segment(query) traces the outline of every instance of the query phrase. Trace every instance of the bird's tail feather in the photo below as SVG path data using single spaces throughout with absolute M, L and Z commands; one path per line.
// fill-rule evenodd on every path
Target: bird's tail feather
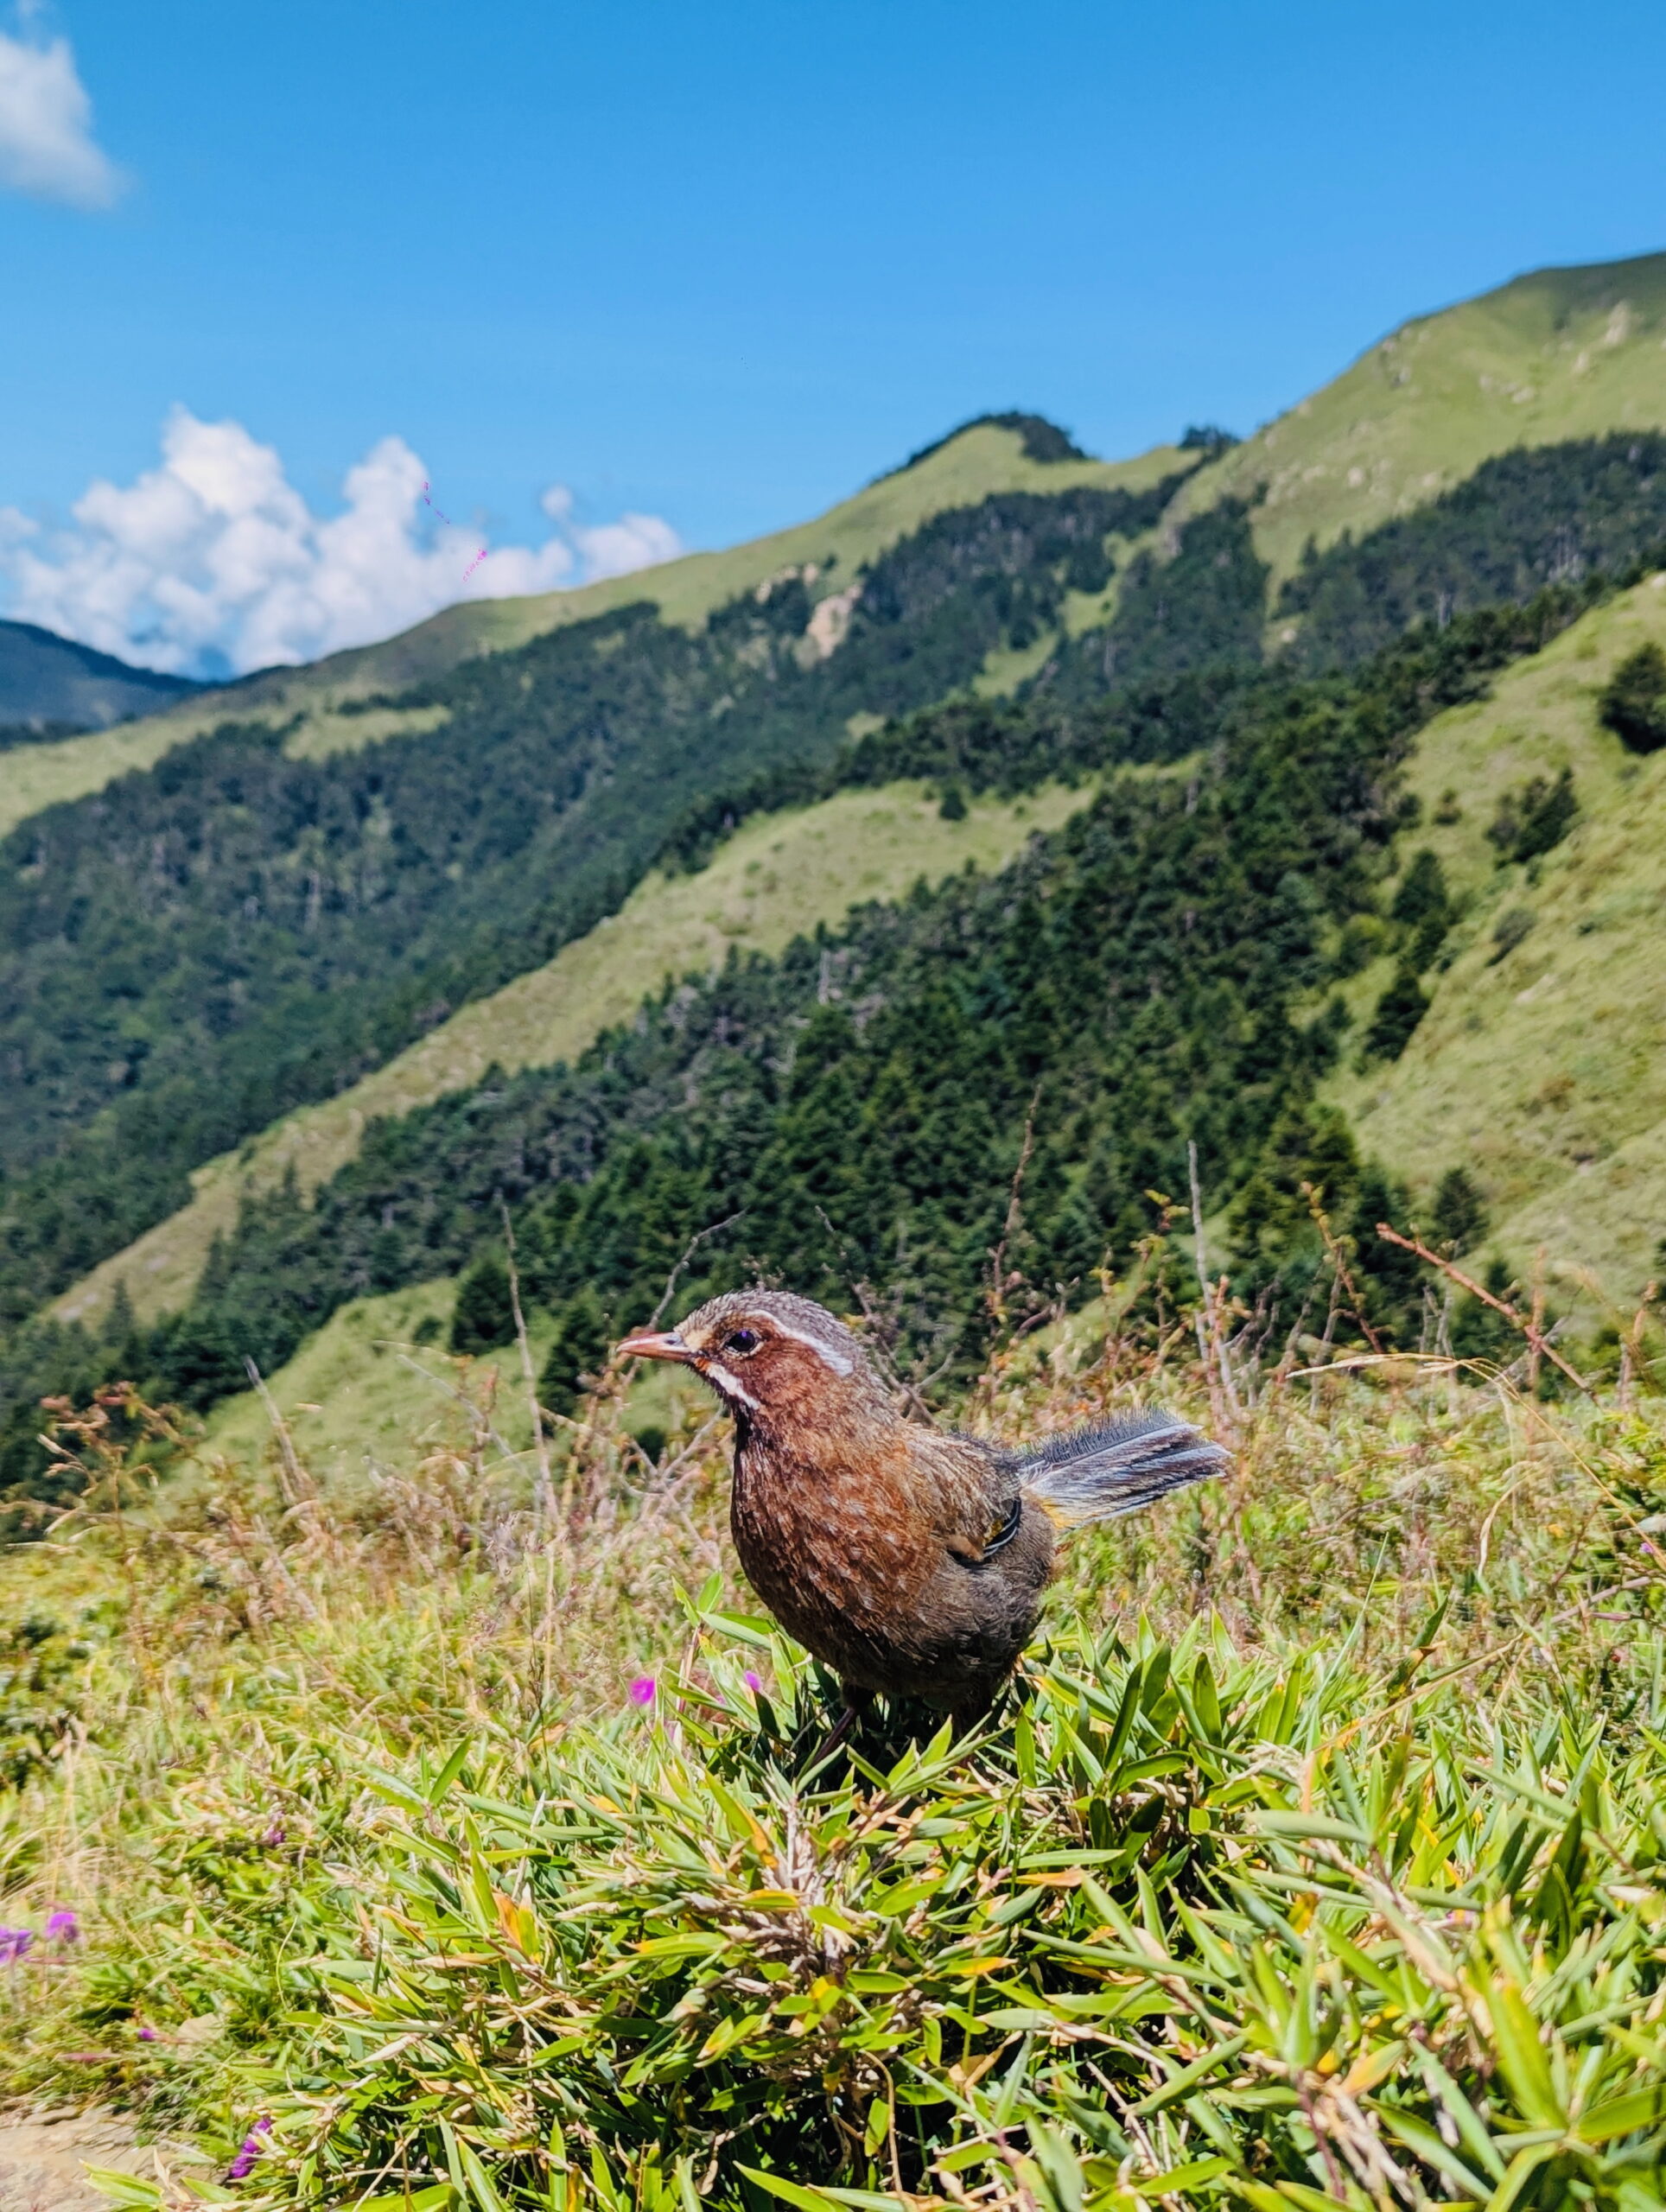
M 1017 1471 L 1021 1491 L 1035 1500 L 1059 1526 L 1068 1528 L 1131 1513 L 1183 1486 L 1221 1475 L 1230 1463 L 1227 1452 L 1175 1415 L 1152 1412 L 1057 1437 L 1020 1464 Z

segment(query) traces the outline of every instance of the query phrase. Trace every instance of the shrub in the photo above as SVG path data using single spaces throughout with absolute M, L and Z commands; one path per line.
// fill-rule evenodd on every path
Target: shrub
M 1500 861 L 1526 862 L 1539 857 L 1561 842 L 1572 827 L 1579 811 L 1571 768 L 1564 766 L 1553 784 L 1540 777 L 1531 778 L 1519 791 L 1508 793 L 1502 800 L 1486 835 L 1497 850 Z
M 1479 1189 L 1464 1166 L 1453 1166 L 1442 1176 L 1434 1196 L 1431 1225 L 1437 1249 L 1458 1255 L 1471 1249 L 1485 1236 L 1488 1225 L 1488 1211 Z
M 1395 894 L 1390 909 L 1391 919 L 1415 931 L 1431 918 L 1438 918 L 1444 929 L 1450 917 L 1450 902 L 1443 870 L 1438 857 L 1431 849 L 1422 848 L 1415 855 Z
M 606 1361 L 612 1332 L 596 1291 L 588 1285 L 582 1288 L 563 1310 L 538 1385 L 539 1403 L 550 1414 L 570 1416 L 575 1407 L 586 1377 L 595 1376 Z
M 352 1876 L 361 1916 L 326 1911 L 317 1877 L 298 2066 L 250 2071 L 245 2108 L 270 2115 L 258 2202 L 515 2212 L 556 2207 L 652 2208 L 982 2203 L 1130 2212 L 1154 2199 L 1274 2207 L 1496 2200 L 1508 2174 L 1512 2205 L 1646 2208 L 1666 2152 L 1666 2068 L 1649 2025 L 1658 1971 L 1654 1753 L 1606 1744 L 1599 1719 L 1549 1713 L 1536 1728 L 1491 1720 L 1447 1691 L 1433 1732 L 1414 1741 L 1396 1710 L 1440 1622 L 1425 1622 L 1401 1675 L 1368 1692 L 1347 1657 L 1247 1658 L 1202 1623 L 1171 1648 L 1152 1637 L 1066 1643 L 1033 1668 L 1007 1723 L 968 1758 L 947 1734 L 836 1774 L 806 1765 L 826 1711 L 807 1671 L 759 1622 L 707 1616 L 687 1674 L 662 1675 L 645 1711 L 567 1738 L 539 1770 L 513 1777 L 499 1754 L 464 1739 L 438 1769 L 344 1776 L 380 1804 Z
M 1499 917 L 1493 931 L 1493 950 L 1489 957 L 1489 964 L 1497 964 L 1522 944 L 1536 925 L 1536 917 L 1530 909 L 1513 907 L 1507 910 Z
M 1365 1056 L 1395 1059 L 1399 1057 L 1428 1008 L 1430 1000 L 1421 988 L 1416 967 L 1403 960 L 1389 987 L 1381 996 L 1363 1043 Z
M 512 1341 L 516 1332 L 507 1273 L 503 1261 L 493 1254 L 486 1254 L 464 1273 L 459 1282 L 450 1332 L 450 1349 L 458 1354 L 477 1355 Z
M 1391 918 L 1407 933 L 1406 964 L 1421 973 L 1434 960 L 1453 922 L 1453 910 L 1440 862 L 1431 849 L 1424 848 L 1416 854 L 1398 887 L 1390 908 Z
M 1639 646 L 1618 663 L 1611 680 L 1599 697 L 1599 719 L 1633 752 L 1650 753 L 1666 744 L 1666 653 L 1652 640 Z

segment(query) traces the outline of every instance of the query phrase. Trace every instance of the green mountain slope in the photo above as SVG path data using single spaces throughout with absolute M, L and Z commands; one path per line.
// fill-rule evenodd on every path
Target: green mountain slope
M 1322 547 L 1423 505 L 1497 453 L 1631 428 L 1666 427 L 1666 254 L 1623 262 L 1532 272 L 1475 300 L 1409 320 L 1332 381 L 1196 475 L 1175 499 L 1164 543 L 1172 548 L 1185 521 L 1225 499 L 1262 497 L 1251 518 L 1255 545 L 1277 582 L 1294 572 L 1310 537 Z M 986 423 L 964 431 L 908 468 L 883 477 L 820 518 L 722 552 L 695 554 L 648 573 L 536 598 L 460 605 L 385 643 L 340 653 L 304 670 L 274 671 L 204 702 L 122 730 L 118 743 L 87 739 L 35 749 L 0 783 L 0 830 L 54 802 L 96 789 L 128 768 L 146 766 L 228 712 L 273 722 L 301 717 L 291 747 L 306 752 L 366 741 L 372 733 L 335 715 L 338 704 L 426 682 L 474 654 L 512 649 L 554 627 L 651 598 L 669 622 L 694 626 L 724 601 L 786 568 L 836 559 L 845 576 L 936 512 L 1003 491 L 1055 491 L 1088 484 L 1141 490 L 1179 465 L 1172 447 L 1122 463 L 1033 461 L 1015 432 Z M 1105 620 L 1115 588 L 1072 609 L 1074 628 Z
M 1501 675 L 1489 697 L 1446 713 L 1424 731 L 1408 774 L 1424 819 L 1408 847 L 1433 849 L 1466 908 L 1453 937 L 1451 966 L 1424 979 L 1433 1003 L 1397 1063 L 1336 1080 L 1332 1093 L 1352 1118 L 1361 1142 L 1402 1173 L 1426 1206 L 1441 1173 L 1460 1165 L 1473 1173 L 1491 1213 L 1494 1246 L 1521 1268 L 1542 1245 L 1551 1262 L 1587 1268 L 1628 1311 L 1659 1273 L 1666 1210 L 1666 751 L 1639 759 L 1598 721 L 1597 698 L 1620 659 L 1648 639 L 1666 646 L 1666 572 L 1591 613 L 1540 654 Z M 1569 768 L 1580 812 L 1566 839 L 1533 863 L 1503 863 L 1487 834 L 1504 800 L 1536 775 L 1549 783 Z M 1362 1013 L 1389 980 L 1389 963 L 1380 958 L 1351 988 Z
M 111 734 L 33 747 L 0 778 L 0 834 L 42 807 L 96 791 L 121 773 L 149 767 L 175 747 L 230 717 L 272 727 L 296 722 L 286 743 L 292 753 L 312 758 L 414 728 L 407 718 L 342 716 L 339 706 L 435 679 L 475 655 L 511 650 L 552 631 L 647 601 L 670 623 L 691 630 L 719 605 L 790 569 L 816 564 L 823 596 L 851 581 L 858 569 L 938 512 L 1011 491 L 1051 494 L 1084 486 L 1142 492 L 1186 464 L 1187 457 L 1166 446 L 1125 462 L 1033 461 L 1017 432 L 985 423 L 963 430 L 919 462 L 881 479 L 816 519 L 723 551 L 693 554 L 652 569 L 578 588 L 524 599 L 474 601 L 453 607 L 391 640 L 335 654 L 302 669 L 267 673 Z
M 77 729 L 105 726 L 125 717 L 154 712 L 159 706 L 199 692 L 202 687 L 183 679 L 139 668 L 31 624 L 0 620 L 0 747 L 11 736 L 25 740 L 43 727 L 66 725 Z
M 1402 774 L 1422 816 L 1400 849 L 1436 853 L 1461 916 L 1425 982 L 1433 1003 L 1397 1062 L 1338 1069 L 1319 1094 L 1349 1115 L 1360 1150 L 1377 1156 L 1406 1188 L 1409 1218 L 1428 1222 L 1437 1183 L 1453 1166 L 1472 1177 L 1491 1219 L 1490 1246 L 1515 1271 L 1529 1272 L 1542 1248 L 1553 1298 L 1581 1300 L 1584 1327 L 1601 1319 L 1608 1300 L 1627 1315 L 1661 1269 L 1666 1232 L 1666 962 L 1659 951 L 1666 910 L 1666 750 L 1640 760 L 1598 721 L 1597 700 L 1618 662 L 1649 639 L 1666 647 L 1666 572 L 1593 611 L 1544 649 L 1503 672 L 1485 696 L 1440 714 L 1421 734 Z M 271 1382 L 279 1404 L 308 1407 L 298 1418 L 317 1465 L 347 1470 L 406 1445 L 423 1386 L 373 1344 L 449 1316 L 456 1285 L 443 1281 L 345 1306 Z M 1536 777 L 1550 783 L 1571 769 L 1579 810 L 1574 828 L 1538 864 L 1503 862 L 1487 832 L 1504 803 Z M 213 1418 L 214 1446 L 246 1454 L 261 1449 L 268 1417 L 256 1399 L 233 1398 Z M 1358 1036 L 1393 975 L 1394 961 L 1381 954 L 1345 986 Z M 1497 931 L 1504 914 L 1529 917 L 1530 925 L 1501 957 Z M 775 833 L 767 821 L 741 832 L 742 841 Z M 539 1320 L 539 1357 L 550 1331 Z M 1385 907 L 1404 872 L 1384 887 Z
M 1348 530 L 1357 537 L 1422 505 L 1469 475 L 1486 459 L 1517 446 L 1541 446 L 1622 429 L 1666 427 L 1666 253 L 1623 262 L 1535 271 L 1472 301 L 1410 320 L 1366 351 L 1348 370 L 1203 470 L 1177 495 L 1167 531 L 1225 499 L 1261 499 L 1251 518 L 1255 543 L 1278 582 L 1294 572 L 1310 537 L 1323 549 Z
M 344 1302 L 453 1271 L 493 1239 L 499 1195 L 518 1206 L 528 1299 L 554 1313 L 594 1286 L 618 1314 L 636 1310 L 698 1226 L 730 1217 L 746 1225 L 701 1262 L 709 1282 L 762 1266 L 843 1297 L 854 1274 L 895 1286 L 917 1331 L 976 1335 L 988 1250 L 999 1232 L 1028 1101 L 1044 1106 L 1012 1254 L 1035 1285 L 1088 1281 L 1107 1245 L 1126 1255 L 1153 1219 L 1150 1191 L 1173 1188 L 1192 1139 L 1211 1192 L 1256 1184 L 1260 1156 L 1333 1179 L 1323 1128 L 1288 1136 L 1288 1117 L 1337 1052 L 1336 1023 L 1301 1013 L 1335 922 L 1370 910 L 1402 810 L 1393 772 L 1415 727 L 1542 631 L 1537 613 L 1474 619 L 1391 655 L 1352 684 L 1263 685 L 1235 715 L 1221 747 L 1175 775 L 1116 774 L 1091 807 L 993 882 L 953 876 L 939 893 L 862 911 L 838 938 L 727 966 L 710 982 L 660 994 L 569 1067 L 531 1066 L 366 1129 L 357 1157 L 319 1190 L 314 1208 L 282 1188 L 251 1204 L 207 1268 L 191 1313 L 118 1355 L 158 1364 L 173 1389 L 205 1403 L 240 1381 L 244 1350 L 271 1369 Z M 1260 1214 L 1251 1251 L 1280 1269 L 1308 1249 L 1305 1205 L 1281 1230 L 1277 1196 Z M 1397 1205 L 1351 1167 L 1359 1212 Z M 925 718 L 964 728 L 962 709 Z
M 477 1085 L 491 1067 L 504 1072 L 577 1057 L 604 1027 L 627 1020 L 657 978 L 715 970 L 730 950 L 779 952 L 796 935 L 840 924 L 854 904 L 903 898 L 912 885 L 974 867 L 987 873 L 1002 868 L 1035 832 L 1052 830 L 1090 798 L 1088 788 L 1049 787 L 1017 800 L 973 799 L 962 819 L 944 820 L 938 805 L 914 785 L 846 792 L 811 808 L 756 818 L 740 830 L 698 875 L 650 874 L 620 911 L 542 966 L 461 1010 L 401 1054 L 329 1100 L 299 1109 L 194 1173 L 193 1202 L 113 1255 L 54 1303 L 62 1319 L 97 1320 L 122 1283 L 139 1319 L 150 1320 L 189 1301 L 214 1237 L 232 1231 L 240 1203 L 276 1188 L 291 1171 L 307 1196 L 358 1154 L 367 1123 Z
M 817 577 L 789 570 L 728 600 L 692 633 L 639 602 L 474 660 L 397 696 L 397 713 L 420 734 L 307 758 L 283 749 L 284 728 L 232 722 L 172 751 L 149 772 L 19 825 L 0 860 L 0 1046 L 10 1111 L 0 1123 L 0 1307 L 16 1318 L 181 1205 L 188 1173 L 292 1108 L 332 1094 L 419 1038 L 453 1009 L 539 964 L 618 906 L 690 810 L 733 785 L 772 778 L 774 800 L 812 796 L 854 721 L 907 713 L 971 684 L 993 650 L 1021 645 L 1050 625 L 1071 584 L 1103 582 L 1115 541 L 1156 518 L 1176 478 L 1140 493 L 1090 484 L 1046 494 L 1003 493 L 938 514 L 871 562 L 830 600 L 813 596 Z

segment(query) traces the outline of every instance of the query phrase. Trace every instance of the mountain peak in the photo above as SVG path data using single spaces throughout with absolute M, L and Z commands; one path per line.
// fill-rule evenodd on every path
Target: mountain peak
M 1022 410 L 987 411 L 960 423 L 955 429 L 912 454 L 902 464 L 885 475 L 900 475 L 922 463 L 969 432 L 983 427 L 1010 430 L 1019 437 L 1027 459 L 1042 464 L 1093 459 L 1074 442 L 1069 433 L 1044 416 Z

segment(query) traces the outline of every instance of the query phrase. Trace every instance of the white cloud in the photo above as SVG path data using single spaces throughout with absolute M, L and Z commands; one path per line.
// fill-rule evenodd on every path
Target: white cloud
M 572 495 L 566 486 L 554 486 L 541 497 L 540 507 L 575 544 L 592 579 L 620 575 L 676 557 L 684 550 L 675 531 L 661 518 L 627 511 L 614 523 L 587 527 L 572 520 Z
M 121 188 L 121 175 L 92 138 L 91 99 L 78 74 L 70 42 L 61 37 L 44 42 L 0 32 L 0 187 L 89 208 L 109 206 Z
M 13 509 L 0 509 L 0 577 L 10 584 L 5 612 L 155 669 L 188 674 L 238 672 L 277 663 L 296 663 L 397 632 L 455 601 L 537 594 L 635 569 L 682 551 L 676 532 L 659 517 L 632 513 L 595 526 L 576 521 L 566 487 L 552 486 L 541 501 L 556 530 L 541 545 L 484 549 L 480 537 L 442 518 L 429 499 L 423 463 L 399 437 L 384 437 L 345 477 L 343 512 L 321 519 L 287 480 L 279 455 L 235 422 L 206 423 L 177 407 L 163 428 L 162 463 L 125 486 L 95 480 L 73 508 L 72 525 L 50 531 Z

